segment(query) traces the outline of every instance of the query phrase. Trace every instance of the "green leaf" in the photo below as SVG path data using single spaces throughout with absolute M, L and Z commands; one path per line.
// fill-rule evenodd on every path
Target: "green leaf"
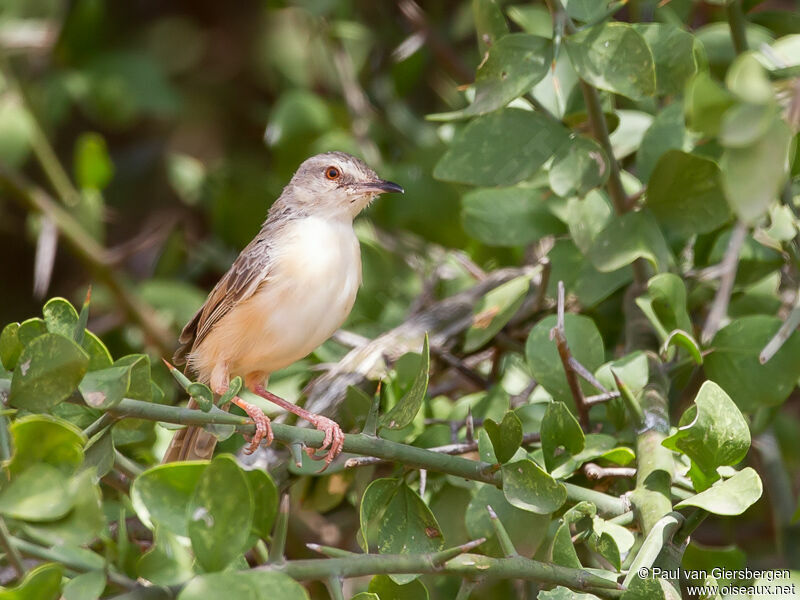
M 503 492 L 509 503 L 518 508 L 539 514 L 551 514 L 560 508 L 566 500 L 566 488 L 560 483 L 555 480 L 531 460 L 524 459 L 519 461 L 504 464 L 501 468 L 503 479 Z
M 175 534 L 161 527 L 155 527 L 154 542 L 150 550 L 139 558 L 136 565 L 136 571 L 137 575 L 155 584 L 164 586 L 179 585 L 191 579 L 194 575 L 193 565 L 194 559 L 188 547 L 180 541 Z
M 578 557 L 572 540 L 568 523 L 562 523 L 557 529 L 553 539 L 552 549 L 551 551 L 553 563 L 565 567 L 581 569 L 582 565 Z
M 727 110 L 723 116 L 719 136 L 720 145 L 731 148 L 741 148 L 757 143 L 760 138 L 765 135 L 770 126 L 775 122 L 777 107 L 771 104 L 766 105 L 742 103 L 734 106 Z
M 52 545 L 63 544 L 74 546 L 81 546 L 87 544 L 96 539 L 107 526 L 106 520 L 103 510 L 101 492 L 99 486 L 95 481 L 95 474 L 89 470 L 84 470 L 69 481 L 67 495 L 72 499 L 73 509 L 65 516 L 57 520 L 45 522 L 32 523 L 27 526 L 27 532 L 35 538 Z
M 104 343 L 91 331 L 85 330 L 81 346 L 89 357 L 88 371 L 92 371 L 106 368 L 111 366 L 113 362 L 110 353 Z
M 18 359 L 23 349 L 23 346 L 19 339 L 18 334 L 20 324 L 16 322 L 5 325 L 0 336 L 0 361 L 6 370 L 11 371 L 15 369 Z
M 247 570 L 205 574 L 194 578 L 181 590 L 177 600 L 209 600 L 213 598 L 223 598 L 255 600 L 308 600 L 309 596 L 301 585 L 283 573 L 251 569 Z
M 751 145 L 739 148 L 727 148 L 721 160 L 723 188 L 729 204 L 734 213 L 747 224 L 754 225 L 765 215 L 769 207 L 777 198 L 789 173 L 789 157 L 792 146 L 792 133 L 788 125 L 780 118 L 776 116 L 766 133 L 757 141 Z
M 19 408 L 24 408 L 33 412 L 45 412 L 68 397 L 76 390 L 87 369 L 89 356 L 76 344 L 70 339 L 54 333 L 46 333 L 32 340 L 24 349 L 19 358 L 17 367 L 14 372 L 9 397 L 9 404 Z
M 745 52 L 737 57 L 728 69 L 725 80 L 728 89 L 745 102 L 753 104 L 769 104 L 775 102 L 775 96 L 773 88 L 765 69 L 756 58 L 755 52 Z
M 149 355 L 141 354 L 132 354 L 121 357 L 112 364 L 115 366 L 130 366 L 130 383 L 126 395 L 129 398 L 148 402 L 153 401 L 153 389 L 151 379 L 151 368 Z
M 679 346 L 685 348 L 696 364 L 703 365 L 703 356 L 699 344 L 695 338 L 685 331 L 680 329 L 673 329 L 664 341 L 660 350 L 660 354 L 664 357 L 668 356 L 670 347 Z
M 558 195 L 564 197 L 575 195 L 583 197 L 592 189 L 602 186 L 609 176 L 610 166 L 608 158 L 600 145 L 592 139 L 582 136 L 577 136 L 572 138 L 556 152 L 548 174 L 550 187 Z
M 434 175 L 437 179 L 483 186 L 498 186 L 514 184 L 533 175 L 567 139 L 567 130 L 561 125 L 536 112 L 515 108 L 506 108 L 476 118 L 457 132 L 450 146 L 434 168 Z
M 712 381 L 705 381 L 701 387 L 695 399 L 695 405 L 684 412 L 680 420 L 678 430 L 662 442 L 665 447 L 684 454 L 691 459 L 692 465 L 689 474 L 697 490 L 704 490 L 720 478 L 716 468 L 723 466 L 734 466 L 744 459 L 750 446 L 751 441 L 749 427 L 738 408 L 722 388 Z
M 581 78 L 598 88 L 636 99 L 654 95 L 656 91 L 656 73 L 653 55 L 641 34 L 628 24 L 619 22 L 607 22 L 577 32 L 566 38 L 566 48 L 573 65 Z
M 558 586 L 550 590 L 544 590 L 540 591 L 537 597 L 537 600 L 597 600 L 598 596 L 576 592 L 565 587 Z
M 506 34 L 489 48 L 487 57 L 478 68 L 475 80 L 475 98 L 469 106 L 462 110 L 427 116 L 431 120 L 447 120 L 485 114 L 501 108 L 530 89 L 545 76 L 552 60 L 553 50 L 550 40 L 540 37 L 523 33 Z
M 178 535 L 188 537 L 186 509 L 200 478 L 208 463 L 204 462 L 179 462 L 160 465 L 150 468 L 136 478 L 131 487 L 131 500 L 138 517 L 150 530 L 157 524 Z
M 679 102 L 670 104 L 660 111 L 645 132 L 636 156 L 636 174 L 645 183 L 649 180 L 656 164 L 668 150 L 681 150 L 684 146 L 686 131 L 683 108 Z M 649 192 L 652 193 L 660 191 L 650 187 Z
M 381 600 L 379 596 L 375 593 L 367 592 L 360 592 L 351 598 L 350 600 Z M 412 584 L 407 584 L 410 585 Z
M 724 389 L 743 412 L 752 412 L 759 408 L 779 405 L 789 396 L 800 376 L 800 334 L 794 332 L 775 355 L 764 365 L 760 364 L 758 357 L 764 347 L 781 326 L 781 320 L 765 315 L 753 315 L 734 320 L 716 334 L 711 343 L 713 352 L 705 358 L 704 368 L 708 378 L 714 381 Z
M 508 27 L 502 12 L 500 8 L 495 0 L 472 0 L 472 12 L 474 18 L 479 52 L 483 54 L 500 39 L 508 33 Z
M 96 133 L 84 133 L 77 139 L 75 153 L 75 178 L 80 188 L 100 190 L 104 189 L 112 179 L 114 172 L 114 166 L 109 156 L 105 140 L 102 136 Z
M 14 453 L 8 466 L 9 474 L 13 477 L 38 464 L 42 463 L 55 467 L 67 476 L 74 474 L 84 460 L 83 446 L 86 442 L 86 438 L 79 429 L 67 421 L 48 415 L 31 415 L 14 420 L 9 429 L 13 440 Z
M 548 235 L 558 234 L 564 231 L 563 225 L 552 213 L 546 201 L 549 191 L 545 188 L 512 187 L 508 188 L 483 188 L 470 191 L 462 197 L 462 219 L 465 231 L 472 237 L 490 246 L 516 246 L 528 244 Z
M 677 150 L 668 150 L 657 162 L 650 178 L 646 202 L 648 207 L 662 225 L 684 235 L 711 232 L 730 220 L 730 213 L 722 188 L 722 174 L 716 163 L 711 160 Z
M 439 524 L 430 510 L 418 494 L 402 482 L 390 496 L 381 520 L 378 524 L 377 531 L 378 552 L 385 554 L 409 554 L 432 553 L 444 548 L 444 541 Z M 391 575 L 392 579 L 401 585 L 414 579 L 419 575 L 410 574 L 406 575 Z
M 85 448 L 85 460 L 82 468 L 87 468 L 94 467 L 96 472 L 96 477 L 103 477 L 113 468 L 115 461 L 113 438 L 111 428 L 107 428 L 90 439 Z
M 278 510 L 278 492 L 277 487 L 271 477 L 266 471 L 258 469 L 244 471 L 254 502 L 253 525 L 252 529 L 257 536 L 266 540 L 270 535 Z
M 762 483 L 756 471 L 750 467 L 746 467 L 725 481 L 719 482 L 707 489 L 675 505 L 675 509 L 691 506 L 700 508 L 714 514 L 729 516 L 741 514 L 756 502 L 762 495 Z
M 399 480 L 392 478 L 381 478 L 373 481 L 368 485 L 362 497 L 359 512 L 361 537 L 365 543 L 363 548 L 367 553 L 377 542 L 377 527 L 388 503 L 399 485 Z
M 36 567 L 27 573 L 21 583 L 12 589 L 0 589 L 0 600 L 57 600 L 61 594 L 63 571 L 62 565 L 50 563 L 46 563 Z
M 651 213 L 643 211 L 629 212 L 611 221 L 606 228 L 597 235 L 588 256 L 597 270 L 604 272 L 614 271 L 632 263 L 639 258 L 647 259 L 656 271 L 666 271 L 672 260 L 670 250 L 658 225 Z
M 102 409 L 107 409 L 117 405 L 125 396 L 129 388 L 131 376 L 131 366 L 117 366 L 95 371 L 89 371 L 79 385 L 79 389 L 87 405 L 93 408 Z
M 192 382 L 188 385 L 187 390 L 190 395 L 195 401 L 202 412 L 209 412 L 214 405 L 213 398 L 213 394 L 208 386 L 199 382 Z
M 215 457 L 202 474 L 186 509 L 187 529 L 196 558 L 205 571 L 219 571 L 223 569 L 244 552 L 253 522 L 253 497 L 244 474 L 232 456 L 220 455 Z
M 526 358 L 534 378 L 542 386 L 557 400 L 563 401 L 571 406 L 573 401 L 555 342 L 550 337 L 550 331 L 556 324 L 556 315 L 550 315 L 537 323 L 532 329 L 526 344 Z M 602 337 L 591 319 L 582 315 L 566 314 L 564 323 L 567 341 L 573 356 L 584 366 L 592 372 L 602 364 L 605 356 Z M 590 394 L 593 388 L 587 382 L 580 382 L 585 393 Z
M 48 332 L 52 333 L 56 333 L 68 338 L 72 339 L 79 316 L 75 308 L 65 298 L 55 297 L 47 301 L 43 308 L 43 316 Z
M 694 76 L 688 84 L 684 98 L 684 103 L 687 125 L 692 129 L 703 133 L 709 136 L 715 136 L 719 131 L 724 113 L 735 101 L 732 95 L 709 76 L 707 72 L 701 71 Z
M 679 277 L 671 273 L 662 273 L 651 278 L 648 282 L 647 292 L 636 299 L 636 303 L 654 327 L 662 343 L 666 341 L 670 332 L 676 329 L 691 330 L 692 325 L 687 308 L 687 297 L 684 281 Z
M 370 581 L 368 589 L 370 593 L 376 594 L 380 600 L 428 600 L 429 597 L 428 592 L 422 582 L 415 580 L 403 585 L 396 583 L 390 576 L 384 575 L 376 575 Z
M 480 348 L 491 339 L 507 324 L 520 308 L 530 288 L 530 276 L 519 276 L 491 290 L 479 300 L 473 311 L 473 322 L 465 334 L 464 351 L 468 353 Z
M 23 346 L 27 346 L 36 338 L 47 333 L 47 327 L 43 319 L 35 318 L 25 320 L 21 323 L 18 332 L 18 337 Z
M 574 416 L 563 402 L 556 401 L 548 404 L 541 424 L 541 438 L 542 450 L 546 467 L 551 472 L 560 461 L 557 461 L 557 449 L 562 447 L 568 452 L 573 455 L 577 454 L 583 450 L 585 441 L 585 436 L 578 422 Z
M 421 359 L 411 387 L 397 402 L 388 413 L 382 415 L 380 421 L 381 425 L 390 429 L 401 429 L 411 423 L 422 405 L 427 391 L 430 367 L 430 355 L 428 337 L 426 333 L 423 344 Z
M 588 253 L 596 236 L 613 218 L 613 209 L 605 193 L 595 190 L 588 193 L 585 198 L 570 197 L 567 203 L 565 218 L 569 228 L 569 232 L 573 242 L 584 255 Z
M 529 557 L 533 556 L 547 537 L 547 527 L 550 520 L 549 515 L 542 515 L 515 507 L 507 501 L 502 491 L 492 485 L 482 484 L 470 501 L 464 517 L 470 540 L 484 537 L 496 543 L 496 533 L 486 506 L 490 506 L 506 529 L 515 548 L 520 555 Z
M 591 22 L 601 18 L 607 13 L 613 0 L 568 0 L 563 3 L 568 15 L 573 19 L 584 22 Z
M 655 63 L 657 94 L 662 95 L 674 95 L 683 93 L 686 81 L 696 73 L 701 65 L 705 66 L 705 57 L 702 45 L 692 34 L 672 24 L 660 23 L 635 23 L 633 28 L 641 34 L 651 50 Z
M 612 370 L 634 395 L 639 393 L 647 384 L 649 380 L 649 368 L 647 356 L 643 351 L 636 351 L 604 364 L 594 374 L 600 382 L 609 390 L 619 390 L 616 381 L 612 374 Z
M 47 521 L 57 519 L 65 515 L 73 507 L 73 499 L 68 492 L 68 479 L 60 470 L 48 464 L 42 463 L 32 465 L 5 485 L 0 493 L 0 514 L 16 519 L 27 521 Z
M 522 424 L 520 420 L 512 410 L 505 414 L 500 424 L 497 423 L 491 419 L 485 419 L 483 426 L 491 441 L 494 452 L 497 459 L 500 463 L 508 462 L 514 455 L 521 444 L 523 437 Z
M 100 570 L 95 570 L 75 576 L 63 587 L 63 600 L 97 600 L 103 592 L 106 586 L 106 574 Z

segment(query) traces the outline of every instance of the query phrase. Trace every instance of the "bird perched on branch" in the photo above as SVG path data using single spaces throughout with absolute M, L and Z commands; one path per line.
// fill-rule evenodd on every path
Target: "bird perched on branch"
M 404 191 L 399 185 L 381 179 L 362 161 L 341 151 L 315 155 L 302 163 L 271 209 L 261 229 L 210 293 L 206 301 L 182 331 L 174 359 L 177 364 L 187 364 L 201 382 L 207 383 L 215 394 L 224 394 L 232 377 L 241 376 L 248 390 L 298 415 L 325 433 L 323 447 L 326 466 L 341 452 L 344 436 L 340 427 L 329 418 L 309 412 L 265 390 L 269 375 L 309 354 L 339 328 L 352 309 L 361 279 L 360 248 L 353 229 L 353 220 L 379 193 Z M 199 427 L 188 427 L 176 433 L 164 457 L 164 462 L 211 458 L 217 437 Z M 260 409 L 236 396 L 231 401 L 245 411 L 257 427 L 246 453 L 252 453 L 265 437 L 269 445 L 273 439 L 269 420 Z M 312 449 L 306 449 L 310 457 L 317 458 Z

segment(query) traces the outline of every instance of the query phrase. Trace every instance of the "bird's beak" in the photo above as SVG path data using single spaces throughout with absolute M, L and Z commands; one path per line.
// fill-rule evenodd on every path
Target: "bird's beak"
M 359 185 L 359 191 L 378 193 L 404 193 L 404 189 L 398 184 L 384 180 L 378 180 L 365 183 Z

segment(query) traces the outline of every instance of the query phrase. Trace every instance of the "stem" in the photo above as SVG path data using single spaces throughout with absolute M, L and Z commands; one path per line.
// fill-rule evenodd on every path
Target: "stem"
M 15 571 L 18 579 L 22 580 L 25 574 L 25 570 L 22 558 L 17 549 L 12 543 L 12 539 L 3 518 L 0 518 L 0 544 L 6 556 L 6 559 Z
M 737 270 L 740 252 L 747 233 L 747 226 L 738 220 L 732 231 L 721 265 L 721 273 L 720 284 L 707 317 L 701 336 L 701 343 L 708 344 L 719 329 L 722 320 L 726 315 Z
M 275 524 L 269 551 L 269 562 L 279 563 L 285 560 L 284 554 L 287 535 L 288 531 L 289 509 L 290 499 L 288 494 L 284 494 L 281 500 L 278 515 Z
M 602 597 L 615 598 L 621 596 L 622 590 L 617 583 L 580 569 L 569 568 L 540 562 L 519 556 L 500 558 L 469 554 L 456 557 L 443 564 L 436 561 L 435 555 L 429 554 L 416 555 L 412 554 L 387 555 L 361 554 L 345 558 L 292 560 L 279 564 L 265 565 L 256 569 L 281 572 L 296 580 L 324 580 L 332 576 L 351 577 L 379 574 L 410 573 L 432 573 L 470 577 L 480 577 L 510 579 L 523 579 L 563 586 L 580 591 L 588 591 Z
M 551 339 L 555 338 L 557 349 L 565 374 L 566 379 L 573 397 L 578 415 L 578 419 L 584 432 L 588 431 L 590 427 L 589 410 L 572 361 L 572 356 L 567 342 L 564 324 L 564 314 L 565 294 L 563 281 L 558 281 L 557 324 L 551 331 Z
M 123 474 L 132 480 L 139 476 L 144 470 L 142 467 L 116 449 L 114 450 L 115 456 L 115 465 L 119 470 Z
M 83 432 L 87 439 L 91 439 L 95 435 L 118 420 L 111 413 L 105 413 L 84 429 Z
M 654 381 L 649 384 L 642 396 L 641 405 L 648 428 L 637 435 L 637 455 L 638 459 L 636 483 L 636 487 L 631 496 L 642 531 L 646 534 L 666 515 L 672 511 L 670 491 L 674 467 L 674 461 L 671 451 L 661 445 L 669 433 L 668 403 L 665 386 L 661 384 L 657 366 L 650 366 L 655 373 Z
M 439 453 L 363 434 L 346 434 L 343 449 L 346 452 L 400 462 L 409 467 L 445 473 L 498 486 L 502 486 L 502 475 L 489 463 Z M 108 411 L 116 415 L 187 425 L 223 424 L 234 425 L 239 432 L 252 435 L 254 428 L 247 418 L 222 412 L 205 413 L 201 411 L 140 401 L 126 398 Z M 574 502 L 586 500 L 594 503 L 602 515 L 615 516 L 628 511 L 627 500 L 565 482 L 568 498 Z M 324 432 L 277 423 L 271 423 L 275 439 L 286 444 L 299 442 L 315 448 L 320 447 L 324 438 Z
M 748 45 L 746 35 L 746 21 L 741 4 L 741 0 L 732 0 L 727 4 L 726 11 L 731 37 L 734 49 L 737 55 L 747 51 Z
M 172 337 L 168 330 L 157 320 L 155 312 L 151 307 L 142 302 L 129 285 L 107 261 L 106 250 L 91 237 L 70 213 L 50 198 L 44 190 L 26 182 L 21 177 L 0 166 L 0 181 L 27 209 L 44 215 L 56 225 L 66 241 L 78 257 L 98 279 L 106 285 L 130 319 L 136 323 L 162 354 L 170 354 L 172 349 Z
M 709 515 L 709 513 L 703 509 L 697 508 L 688 515 L 678 531 L 675 534 L 673 538 L 673 543 L 676 547 L 680 548 L 683 544 L 687 542 L 690 536 L 697 528 Z

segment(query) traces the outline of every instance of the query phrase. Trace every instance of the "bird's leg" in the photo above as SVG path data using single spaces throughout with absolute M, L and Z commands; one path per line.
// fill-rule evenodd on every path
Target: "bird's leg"
M 306 448 L 307 455 L 314 460 L 325 460 L 325 468 L 341 453 L 344 441 L 344 433 L 336 422 L 324 416 L 312 413 L 267 391 L 263 385 L 257 384 L 249 388 L 256 394 L 309 422 L 318 430 L 324 432 L 325 436 L 322 444 L 319 449 L 328 451 L 324 457 L 316 457 L 314 448 Z
M 258 447 L 263 439 L 266 437 L 266 444 L 269 445 L 273 442 L 273 433 L 270 424 L 270 420 L 260 408 L 243 400 L 239 396 L 234 396 L 231 400 L 231 402 L 241 408 L 253 422 L 256 428 L 255 433 L 249 441 L 249 446 L 244 451 L 245 454 L 252 454 Z M 223 385 L 215 385 L 214 391 L 219 395 L 223 395 L 227 389 L 227 384 Z

